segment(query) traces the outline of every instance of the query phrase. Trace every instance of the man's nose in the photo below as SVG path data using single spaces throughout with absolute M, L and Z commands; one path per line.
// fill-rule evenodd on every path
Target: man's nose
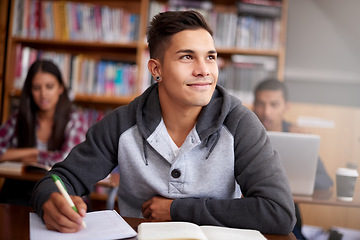
M 270 106 L 265 106 L 264 108 L 264 112 L 265 116 L 267 116 L 271 115 L 272 110 Z
M 198 76 L 201 77 L 209 76 L 210 74 L 210 72 L 206 63 L 204 60 L 197 60 L 194 69 L 194 75 L 198 77 Z

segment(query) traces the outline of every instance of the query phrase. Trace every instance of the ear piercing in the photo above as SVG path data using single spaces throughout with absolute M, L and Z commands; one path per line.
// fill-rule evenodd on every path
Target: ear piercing
M 156 76 L 156 80 L 155 78 L 156 82 L 160 82 L 162 80 L 160 76 Z

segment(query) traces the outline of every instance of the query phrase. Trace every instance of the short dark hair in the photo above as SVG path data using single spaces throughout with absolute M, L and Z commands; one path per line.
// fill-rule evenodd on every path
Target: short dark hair
M 261 91 L 272 90 L 270 91 L 275 91 L 279 90 L 282 91 L 284 98 L 287 103 L 288 99 L 288 91 L 286 86 L 285 83 L 276 79 L 267 79 L 257 85 L 254 92 L 255 98 L 257 93 L 257 92 Z
M 192 10 L 186 11 L 169 11 L 160 13 L 154 16 L 148 27 L 147 32 L 147 38 L 150 55 L 150 58 L 155 59 L 163 60 L 164 53 L 168 46 L 171 37 L 175 34 L 184 30 L 189 30 L 204 29 L 209 32 L 212 37 L 212 33 L 213 34 L 205 19 L 199 12 Z
M 34 76 L 39 72 L 48 73 L 55 76 L 61 86 L 63 86 L 64 90 L 59 99 L 56 107 L 54 119 L 54 124 L 48 144 L 48 150 L 60 150 L 65 140 L 64 132 L 69 119 L 72 103 L 69 98 L 66 86 L 65 85 L 59 68 L 51 60 L 36 60 L 29 68 L 22 90 L 20 98 L 19 111 L 17 119 L 16 132 L 19 148 L 28 147 L 36 147 L 36 116 L 39 109 L 34 100 L 32 94 L 32 84 Z

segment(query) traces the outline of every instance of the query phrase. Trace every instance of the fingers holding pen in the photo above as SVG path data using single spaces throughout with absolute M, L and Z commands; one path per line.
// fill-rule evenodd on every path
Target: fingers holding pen
M 83 228 L 82 223 L 83 219 L 82 218 L 86 213 L 86 205 L 80 197 L 72 197 L 75 204 L 79 209 L 79 213 L 75 212 L 69 205 L 62 195 L 57 192 L 51 194 L 49 199 L 43 206 L 43 217 L 45 224 L 48 229 L 66 233 L 76 232 Z
M 78 212 L 78 213 L 81 217 L 85 217 L 86 215 L 87 210 L 87 206 L 86 204 L 81 197 L 77 196 L 71 196 L 72 200 L 77 208 Z

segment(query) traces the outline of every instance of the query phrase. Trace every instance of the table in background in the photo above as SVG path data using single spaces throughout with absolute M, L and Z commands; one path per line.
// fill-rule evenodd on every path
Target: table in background
M 46 175 L 44 174 L 46 173 L 38 171 L 30 172 L 25 171 L 15 172 L 7 172 L 3 170 L 1 170 L 0 173 L 0 178 L 5 178 L 21 180 L 37 182 L 39 180 Z
M 29 221 L 29 214 L 33 210 L 29 207 L 14 205 L 4 204 L 0 204 L 0 239 L 5 240 L 9 239 L 23 240 L 27 240 L 30 238 Z M 296 240 L 295 236 L 292 233 L 288 235 L 273 235 L 265 234 L 265 237 L 270 240 Z M 125 218 L 126 222 L 136 231 L 139 224 L 146 220 L 138 218 Z M 131 240 L 135 240 L 137 238 L 130 238 Z
M 293 198 L 295 203 L 315 204 L 324 205 L 334 206 L 349 207 L 353 207 L 360 208 L 360 192 L 355 190 L 354 194 L 353 201 L 349 202 L 343 201 L 338 200 L 336 197 L 336 191 L 335 189 L 331 189 L 329 190 L 315 190 L 313 194 L 310 196 L 306 196 L 294 195 Z
M 7 172 L 1 169 L 0 170 L 0 178 L 5 178 L 16 179 L 20 180 L 33 181 L 37 182 L 38 181 L 43 177 L 45 176 L 46 172 L 47 171 L 35 171 L 37 170 L 31 171 L 27 171 L 23 170 L 18 172 Z M 101 186 L 112 187 L 117 187 L 119 182 L 119 174 L 117 173 L 110 173 L 109 176 L 102 180 L 97 183 L 97 185 Z

